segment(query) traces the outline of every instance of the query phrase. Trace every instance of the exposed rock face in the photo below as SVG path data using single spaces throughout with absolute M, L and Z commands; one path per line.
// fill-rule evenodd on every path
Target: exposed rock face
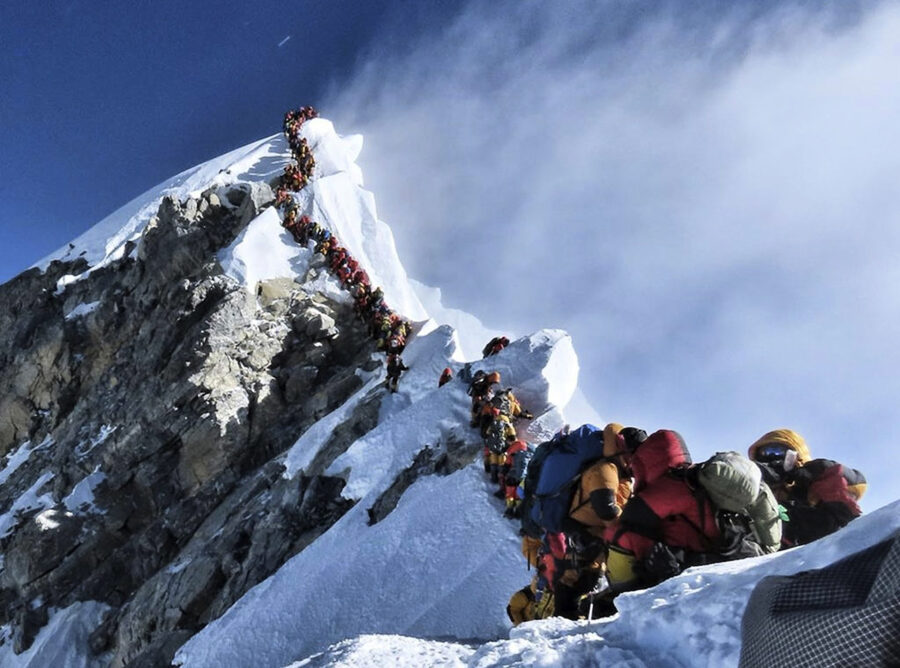
M 28 646 L 51 609 L 90 599 L 110 606 L 104 622 L 92 635 L 92 647 L 114 666 L 166 665 L 179 645 L 333 524 L 351 505 L 339 496 L 344 481 L 321 475 L 328 462 L 318 460 L 301 480 L 284 478 L 279 456 L 318 418 L 340 405 L 363 384 L 357 370 L 371 367 L 372 346 L 350 306 L 283 279 L 262 283 L 254 296 L 223 276 L 214 256 L 273 198 L 267 185 L 212 192 L 184 202 L 165 199 L 137 245 L 125 256 L 58 291 L 57 280 L 86 271 L 85 261 L 53 262 L 45 273 L 29 270 L 0 287 L 0 456 L 7 455 L 0 481 L 0 550 L 5 554 L 0 579 L 0 624 L 12 624 L 16 651 Z M 372 395 L 324 453 L 331 459 L 376 424 L 379 396 Z

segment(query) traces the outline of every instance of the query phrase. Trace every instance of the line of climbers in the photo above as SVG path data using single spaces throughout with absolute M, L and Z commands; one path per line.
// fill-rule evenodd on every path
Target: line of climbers
M 533 451 L 520 482 L 522 553 L 536 573 L 530 584 L 513 594 L 506 611 L 514 624 L 550 616 L 573 618 L 607 616 L 617 612 L 612 599 L 621 592 L 652 586 L 683 571 L 687 567 L 765 554 L 813 541 L 835 531 L 862 513 L 857 503 L 866 489 L 866 478 L 858 471 L 831 460 L 812 458 L 805 440 L 789 428 L 768 432 L 749 447 L 747 458 L 736 452 L 718 453 L 703 463 L 694 464 L 682 437 L 675 431 L 663 429 L 647 435 L 643 430 L 611 423 L 603 429 L 587 424 L 570 431 L 567 427 Z
M 276 189 L 276 206 L 283 209 L 282 225 L 302 247 L 308 247 L 310 241 L 315 241 L 314 253 L 322 255 L 329 271 L 354 298 L 354 307 L 357 314 L 366 324 L 378 350 L 387 354 L 387 385 L 391 392 L 396 392 L 401 374 L 408 369 L 402 360 L 401 355 L 412 332 L 412 324 L 390 308 L 385 301 L 382 288 L 377 286 L 373 289 L 368 275 L 359 263 L 330 231 L 304 214 L 300 215 L 300 209 L 293 195 L 307 185 L 312 177 L 315 160 L 305 138 L 300 137 L 300 131 L 305 121 L 317 117 L 318 113 L 312 106 L 304 106 L 297 110 L 286 112 L 283 127 L 294 161 L 286 166 Z
M 574 619 L 615 614 L 614 597 L 622 592 L 654 585 L 692 566 L 764 554 L 810 542 L 835 531 L 862 513 L 857 503 L 867 488 L 862 473 L 832 460 L 813 459 L 803 437 L 788 428 L 768 432 L 749 447 L 747 458 L 736 452 L 718 453 L 704 463 L 694 464 L 680 434 L 667 428 L 648 435 L 641 429 L 611 423 L 602 429 L 586 424 L 572 431 L 566 426 L 551 439 L 536 446 L 519 439 L 514 422 L 534 416 L 521 407 L 511 388 L 500 389 L 500 373 L 477 371 L 467 391 L 472 400 L 471 426 L 478 428 L 484 443 L 484 469 L 498 488 L 494 495 L 504 500 L 506 517 L 521 519 L 522 553 L 536 572 L 529 585 L 514 593 L 506 609 L 513 624 L 555 615 Z M 356 312 L 366 322 L 379 350 L 387 352 L 388 387 L 395 392 L 401 373 L 407 369 L 400 356 L 412 331 L 411 324 L 386 306 L 381 288 L 372 289 L 366 272 L 330 232 L 300 213 L 293 195 L 309 182 L 316 162 L 305 140 L 298 135 L 304 122 L 318 115 L 311 106 L 286 113 L 284 128 L 295 162 L 287 167 L 276 190 L 276 205 L 284 208 L 283 225 L 303 247 L 312 240 L 333 275 L 354 296 Z M 482 351 L 485 358 L 500 352 L 510 343 L 506 337 L 494 337 Z M 452 380 L 452 370 L 445 368 L 439 380 L 439 387 Z
M 523 408 L 510 387 L 500 390 L 501 376 L 497 370 L 489 373 L 479 369 L 474 375 L 467 392 L 472 399 L 470 426 L 478 428 L 483 442 L 483 457 L 484 469 L 493 483 L 498 485 L 495 496 L 504 500 L 506 517 L 517 517 L 520 504 L 519 486 L 532 450 L 524 440 L 519 439 L 514 423 L 521 419 L 530 419 L 534 417 L 531 412 Z

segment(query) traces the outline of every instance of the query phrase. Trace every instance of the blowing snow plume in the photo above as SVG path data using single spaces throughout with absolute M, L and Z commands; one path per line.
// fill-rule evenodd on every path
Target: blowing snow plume
M 580 2 L 558 3 L 473 3 L 404 54 L 387 59 L 374 49 L 349 85 L 336 86 L 329 105 L 344 123 L 365 132 L 369 146 L 361 161 L 412 276 L 441 288 L 446 301 L 481 317 L 490 326 L 526 331 L 549 325 L 565 328 L 574 338 L 582 368 L 580 387 L 605 414 L 627 423 L 677 426 L 704 457 L 722 448 L 741 449 L 768 428 L 791 423 L 815 443 L 821 455 L 845 460 L 851 443 L 857 465 L 873 475 L 871 510 L 888 502 L 895 483 L 880 464 L 898 437 L 893 397 L 900 396 L 894 341 L 900 325 L 897 301 L 898 209 L 890 174 L 896 174 L 900 83 L 896 67 L 900 11 L 891 3 L 844 3 L 821 8 L 799 3 L 716 4 Z

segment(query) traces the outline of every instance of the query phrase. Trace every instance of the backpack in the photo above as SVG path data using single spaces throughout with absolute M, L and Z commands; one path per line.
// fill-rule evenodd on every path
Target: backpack
M 496 418 L 491 421 L 486 430 L 484 438 L 484 444 L 493 454 L 502 454 L 506 449 L 508 445 L 507 440 L 507 436 L 510 432 L 510 423 L 506 420 L 500 418 Z
M 467 391 L 467 395 L 471 397 L 475 395 L 479 390 L 479 386 L 487 374 L 482 370 L 477 370 L 474 376 Z M 460 374 L 465 381 L 465 373 Z
M 556 443 L 543 462 L 535 491 L 535 502 L 531 509 L 531 519 L 548 532 L 557 533 L 564 531 L 564 523 L 569 513 L 571 498 L 582 471 L 586 466 L 604 458 L 603 449 L 603 431 L 592 425 L 586 424 L 571 432 L 567 436 Z
M 539 539 L 543 536 L 544 530 L 532 517 L 532 512 L 536 502 L 535 490 L 536 490 L 544 462 L 549 455 L 566 436 L 568 432 L 565 427 L 550 440 L 543 442 L 537 446 L 528 464 L 522 484 L 522 494 L 523 498 L 520 507 L 521 530 L 524 535 Z
M 761 471 L 755 463 L 737 452 L 723 452 L 716 454 L 698 467 L 697 481 L 717 510 L 716 517 L 722 537 L 723 553 L 736 558 L 776 551 L 780 545 L 782 528 L 777 502 L 768 486 L 763 483 Z M 750 546 L 745 545 L 746 537 L 761 547 L 761 551 Z
M 530 445 L 513 455 L 512 463 L 510 470 L 507 474 L 507 481 L 515 481 L 516 483 L 525 479 L 528 466 L 534 455 L 534 449 Z
M 492 406 L 499 409 L 500 413 L 509 417 L 513 417 L 514 408 L 518 403 L 510 389 L 505 389 L 494 395 L 490 402 Z

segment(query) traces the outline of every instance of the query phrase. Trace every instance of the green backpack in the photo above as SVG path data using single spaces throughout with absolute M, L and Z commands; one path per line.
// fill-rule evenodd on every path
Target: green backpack
M 764 552 L 774 552 L 778 550 L 781 542 L 782 528 L 778 504 L 768 486 L 763 483 L 761 472 L 755 463 L 737 452 L 719 452 L 699 466 L 698 481 L 705 491 L 711 501 L 719 511 L 744 516 L 749 520 L 749 528 L 753 538 L 762 548 Z

